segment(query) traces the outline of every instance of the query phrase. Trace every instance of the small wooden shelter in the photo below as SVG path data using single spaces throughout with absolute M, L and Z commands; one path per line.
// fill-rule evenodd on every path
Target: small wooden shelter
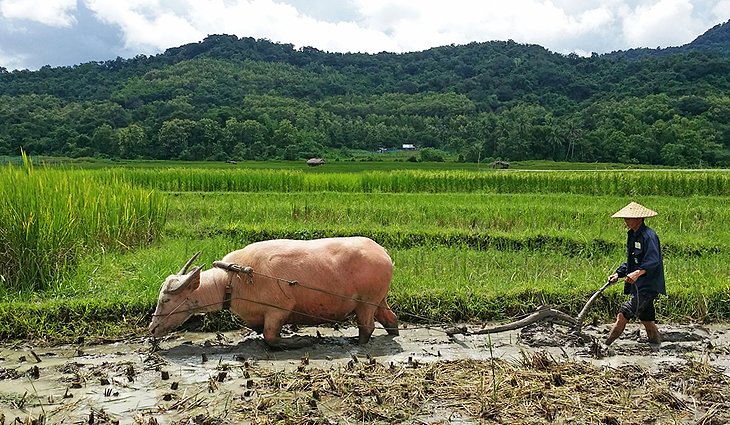
M 306 161 L 306 162 L 308 166 L 317 166 L 325 164 L 325 160 L 321 158 L 311 158 Z
M 506 161 L 498 160 L 491 163 L 492 168 L 503 169 L 508 169 L 510 165 L 510 163 Z

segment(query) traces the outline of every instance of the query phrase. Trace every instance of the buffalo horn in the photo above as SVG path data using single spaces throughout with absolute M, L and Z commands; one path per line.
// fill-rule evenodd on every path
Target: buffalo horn
M 193 255 L 186 263 L 183 267 L 177 274 L 178 275 L 182 275 L 186 274 L 188 268 L 199 255 L 201 251 L 199 251 Z
M 170 284 L 165 290 L 164 292 L 168 293 L 173 295 L 179 293 L 189 285 L 191 281 L 195 276 L 195 274 L 202 268 L 199 266 L 194 268 L 191 272 L 185 279 L 180 282 L 175 282 L 174 284 Z

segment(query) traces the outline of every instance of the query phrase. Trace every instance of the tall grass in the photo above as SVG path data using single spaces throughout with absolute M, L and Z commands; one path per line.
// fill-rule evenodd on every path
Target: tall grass
M 95 248 L 106 249 L 128 249 L 150 242 L 160 234 L 165 222 L 167 204 L 159 193 L 146 189 L 142 189 L 114 180 L 101 184 L 86 171 L 70 171 L 59 169 L 35 168 L 30 159 L 24 156 L 23 167 L 8 165 L 0 169 L 0 282 L 6 290 L 35 290 L 47 287 L 77 263 L 80 255 Z
M 168 191 L 305 192 L 331 191 L 342 192 L 388 193 L 428 192 L 433 193 L 477 192 L 490 193 L 559 193 L 593 195 L 670 196 L 692 196 L 696 195 L 719 196 L 730 196 L 730 173 L 725 171 L 507 171 L 426 171 L 414 170 L 374 171 L 358 173 L 307 173 L 295 170 L 251 169 L 197 169 L 193 170 L 181 168 L 157 169 L 140 169 L 119 168 L 111 170 L 97 170 L 100 178 L 124 181 L 145 187 Z

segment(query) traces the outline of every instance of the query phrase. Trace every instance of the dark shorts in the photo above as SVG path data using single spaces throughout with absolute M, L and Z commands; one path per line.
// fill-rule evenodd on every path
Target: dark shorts
M 654 301 L 658 296 L 656 293 L 640 291 L 637 293 L 633 293 L 629 301 L 625 302 L 620 308 L 620 313 L 622 313 L 627 320 L 637 317 L 641 321 L 655 321 L 656 317 Z

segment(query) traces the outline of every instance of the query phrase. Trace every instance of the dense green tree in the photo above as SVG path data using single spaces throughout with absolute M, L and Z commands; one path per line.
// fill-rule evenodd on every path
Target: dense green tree
M 229 35 L 217 35 L 155 55 L 88 63 L 70 67 L 43 67 L 37 71 L 0 71 L 0 152 L 17 152 L 22 145 L 30 154 L 200 160 L 298 158 L 343 150 L 393 148 L 406 143 L 460 155 L 461 160 L 482 162 L 485 158 L 608 161 L 686 166 L 730 166 L 730 23 L 715 27 L 685 47 L 665 49 L 641 49 L 589 57 L 555 54 L 539 46 L 503 41 L 444 46 L 420 52 L 365 54 L 342 54 Z
M 200 160 L 220 160 L 225 158 L 223 147 L 223 132 L 216 122 L 208 118 L 203 118 L 195 123 L 191 140 L 188 147 L 190 155 L 181 159 Z
M 165 159 L 189 159 L 191 155 L 190 150 L 190 144 L 192 144 L 196 125 L 194 121 L 187 119 L 176 119 L 178 118 L 164 122 L 158 133 L 158 157 Z
M 249 153 L 252 147 L 256 144 L 263 144 L 265 137 L 265 129 L 263 125 L 257 121 L 253 120 L 238 121 L 237 119 L 231 118 L 226 123 L 223 136 L 224 138 L 224 151 L 233 155 L 233 157 L 241 159 L 252 159 Z
M 444 155 L 436 149 L 430 148 L 424 148 L 419 151 L 419 161 L 424 162 L 444 162 Z
M 118 153 L 118 145 L 116 142 L 114 131 L 111 125 L 107 123 L 103 123 L 95 129 L 92 137 L 90 143 L 92 150 L 97 153 L 106 156 L 116 156 Z
M 279 149 L 296 144 L 300 141 L 297 129 L 293 125 L 288 119 L 284 119 L 279 122 L 277 127 L 274 132 L 273 137 L 270 144 Z
M 15 151 L 14 147 L 11 142 L 3 137 L 0 137 L 0 155 L 17 155 L 20 153 Z
M 132 124 L 127 127 L 122 128 L 117 130 L 117 137 L 118 149 L 122 158 L 147 158 L 148 150 L 149 145 L 143 128 L 140 125 Z

